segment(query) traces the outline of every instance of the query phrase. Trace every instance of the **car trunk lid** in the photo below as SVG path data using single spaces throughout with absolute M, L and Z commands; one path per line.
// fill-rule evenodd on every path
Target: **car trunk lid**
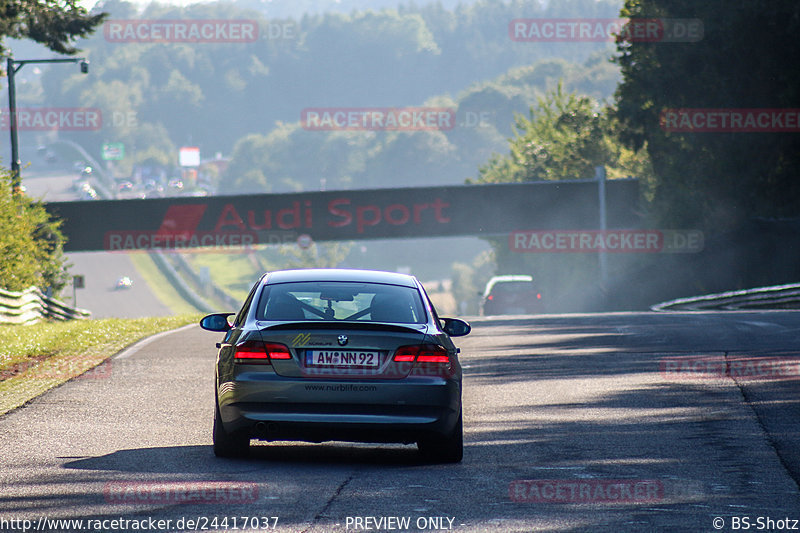
M 346 323 L 319 322 L 315 321 L 261 326 L 260 330 L 263 342 L 283 344 L 289 348 L 292 358 L 271 361 L 276 374 L 291 377 L 346 379 L 400 379 L 407 376 L 414 366 L 414 362 L 394 361 L 393 357 L 398 347 L 421 344 L 426 337 L 426 324 L 398 325 L 350 322 Z

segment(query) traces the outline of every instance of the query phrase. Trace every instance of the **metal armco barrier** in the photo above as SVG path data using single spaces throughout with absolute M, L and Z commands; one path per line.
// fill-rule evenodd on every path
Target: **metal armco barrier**
M 188 197 L 139 200 L 107 200 L 45 204 L 48 211 L 64 220 L 62 229 L 67 238 L 66 251 L 83 251 L 219 247 L 323 241 L 475 235 L 479 236 L 506 235 L 513 231 L 540 229 L 590 229 L 598 226 L 599 216 L 598 186 L 595 180 L 316 192 L 281 194 L 255 194 L 238 196 Z M 638 181 L 634 179 L 606 181 L 608 228 L 637 228 L 641 222 L 636 212 L 639 200 Z
M 800 284 L 787 284 L 785 285 L 765 287 L 683 298 L 657 304 L 650 308 L 654 311 L 688 311 L 721 310 L 774 309 L 800 309 Z
M 33 287 L 24 291 L 16 292 L 0 289 L 0 324 L 33 324 L 44 318 L 48 318 L 60 320 L 83 319 L 89 318 L 90 312 L 82 309 L 74 308 L 58 300 L 46 296 L 37 288 Z

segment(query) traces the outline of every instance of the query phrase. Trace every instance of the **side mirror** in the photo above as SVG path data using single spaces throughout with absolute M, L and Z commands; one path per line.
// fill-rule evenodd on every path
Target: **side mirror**
M 232 328 L 228 321 L 228 317 L 233 315 L 236 313 L 217 313 L 215 314 L 211 314 L 206 316 L 201 319 L 200 324 L 201 328 L 209 331 L 220 332 L 227 332 Z
M 471 332 L 471 326 L 464 320 L 452 318 L 443 318 L 443 331 L 452 337 L 465 336 Z

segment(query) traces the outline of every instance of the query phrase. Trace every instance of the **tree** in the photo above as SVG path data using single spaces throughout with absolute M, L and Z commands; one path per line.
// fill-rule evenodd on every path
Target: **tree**
M 74 0 L 9 0 L 0 3 L 0 38 L 30 39 L 42 44 L 57 53 L 71 55 L 80 51 L 71 44 L 75 39 L 87 37 L 106 19 L 106 13 L 90 14 Z M 0 56 L 7 56 L 7 49 L 0 43 Z
M 588 97 L 565 92 L 561 82 L 556 87 L 541 98 L 536 106 L 531 106 L 527 117 L 520 114 L 516 115 L 514 135 L 509 141 L 511 151 L 505 155 L 495 154 L 488 163 L 480 168 L 479 183 L 493 183 L 571 180 L 593 178 L 596 166 L 605 166 L 608 178 L 638 177 L 644 185 L 645 199 L 652 176 L 646 150 L 634 151 L 624 146 L 619 139 L 620 129 L 612 109 Z M 519 254 L 510 249 L 507 238 L 490 237 L 486 239 L 493 247 L 498 274 L 532 274 L 540 286 L 547 288 L 545 297 L 551 311 L 595 310 L 603 307 L 603 287 L 599 286 L 597 258 L 590 254 Z M 609 271 L 613 273 L 629 268 L 631 259 L 619 254 L 609 260 Z
M 35 285 L 43 289 L 49 287 L 56 292 L 63 288 L 67 280 L 67 276 L 63 268 L 64 261 L 63 252 L 64 237 L 59 228 L 61 222 L 52 220 L 42 205 L 23 195 L 11 193 L 10 174 L 3 172 L 0 176 L 0 288 L 15 291 L 23 290 Z
M 731 2 L 723 0 L 627 0 L 622 11 L 624 17 L 649 19 L 656 18 L 695 19 L 703 23 L 702 39 L 694 42 L 646 42 L 622 40 L 618 43 L 618 63 L 622 69 L 623 80 L 616 93 L 617 118 L 621 121 L 624 141 L 631 147 L 647 146 L 656 176 L 654 203 L 659 223 L 669 227 L 696 227 L 713 233 L 735 228 L 753 216 L 800 216 L 800 137 L 795 133 L 730 133 L 665 131 L 659 116 L 664 110 L 686 108 L 725 109 L 796 108 L 800 97 L 800 73 L 793 58 L 800 56 L 800 5 L 794 0 Z
M 515 136 L 510 141 L 510 153 L 506 156 L 495 154 L 488 163 L 480 168 L 480 176 L 477 181 L 483 183 L 517 182 L 591 178 L 594 174 L 594 168 L 601 165 L 607 167 L 609 178 L 632 176 L 634 168 L 639 173 L 647 170 L 646 158 L 643 152 L 635 153 L 621 145 L 618 139 L 619 130 L 609 108 L 600 109 L 592 99 L 575 93 L 565 93 L 561 83 L 555 89 L 539 100 L 538 105 L 530 108 L 528 117 L 517 114 L 515 122 Z
M 59 229 L 60 222 L 52 220 L 42 205 L 20 194 L 12 194 L 10 176 L 4 172 L 0 176 L 0 287 L 10 290 L 22 290 L 34 285 L 59 291 L 66 283 L 63 252 L 64 237 Z M 106 17 L 106 13 L 90 14 L 74 0 L 11 0 L 0 3 L 0 38 L 30 39 L 44 45 L 54 52 L 70 55 L 79 52 L 73 45 L 74 40 L 88 36 Z M 7 50 L 0 42 L 0 57 L 8 54 Z

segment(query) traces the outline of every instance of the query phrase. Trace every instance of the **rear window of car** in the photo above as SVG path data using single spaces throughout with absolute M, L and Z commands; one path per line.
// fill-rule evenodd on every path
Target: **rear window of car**
M 510 294 L 514 293 L 533 290 L 533 283 L 530 281 L 508 281 L 506 282 L 497 282 L 491 289 L 491 294 Z
M 360 321 L 421 324 L 427 321 L 422 300 L 418 290 L 414 288 L 385 284 L 342 282 L 297 282 L 278 284 L 267 286 L 261 295 L 256 315 L 258 320 L 355 320 Z

